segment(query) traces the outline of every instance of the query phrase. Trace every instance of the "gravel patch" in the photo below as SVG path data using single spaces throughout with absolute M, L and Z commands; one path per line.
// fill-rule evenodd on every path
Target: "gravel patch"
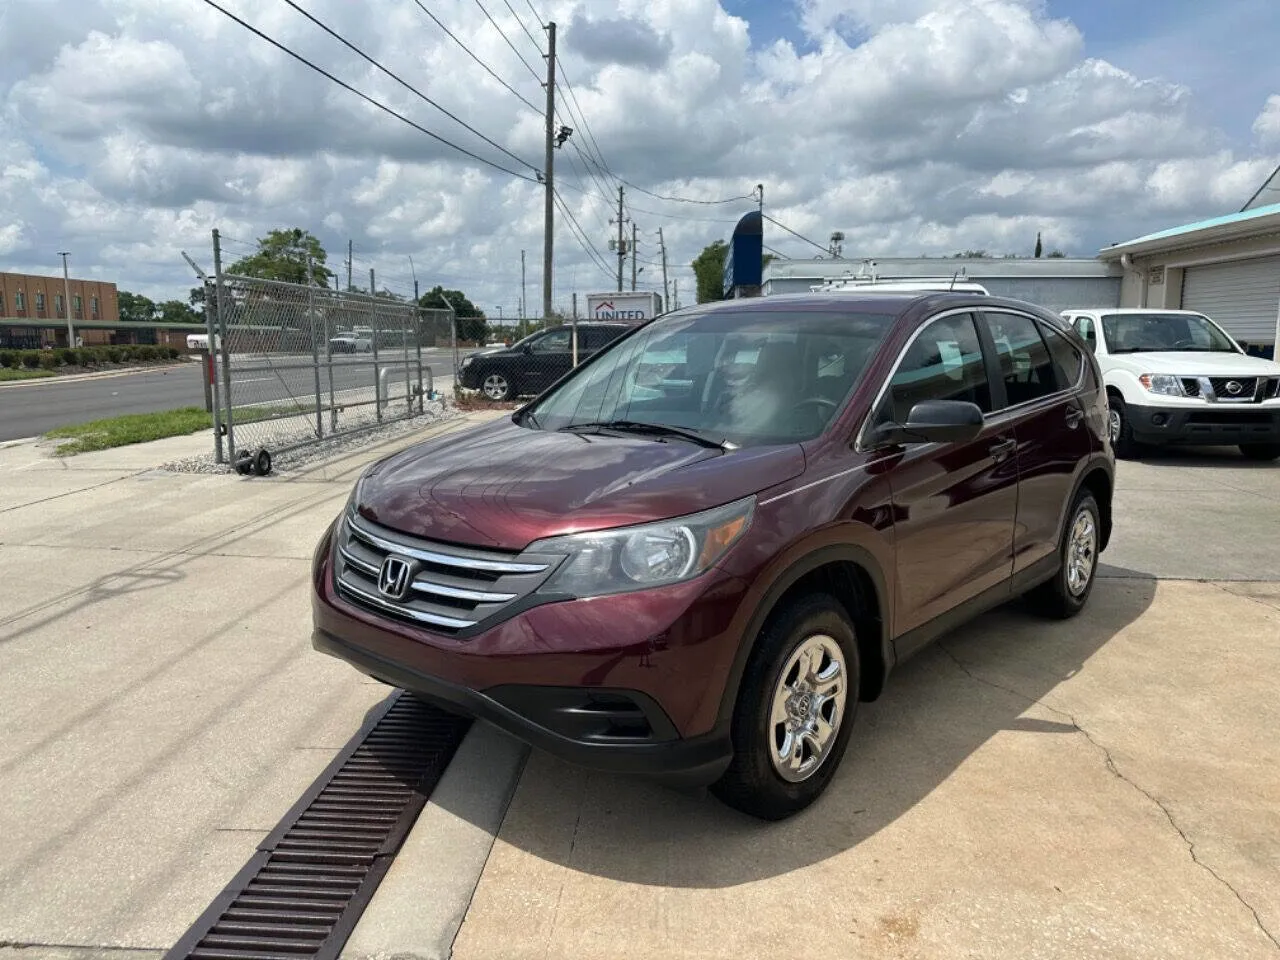
M 326 438 L 320 442 L 278 454 L 272 451 L 273 475 L 300 470 L 315 463 L 416 432 L 429 425 L 455 418 L 461 414 L 451 401 L 441 399 L 427 402 L 423 413 L 410 418 L 402 419 L 347 434 Z M 161 465 L 159 469 L 171 472 L 206 474 L 235 474 L 234 466 L 227 464 L 217 464 L 211 452 L 198 456 L 178 459 Z

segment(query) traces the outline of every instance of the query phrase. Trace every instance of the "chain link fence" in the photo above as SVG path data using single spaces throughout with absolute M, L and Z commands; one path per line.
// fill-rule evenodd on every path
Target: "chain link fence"
M 234 463 L 238 456 L 264 448 L 273 456 L 330 438 L 426 412 L 426 403 L 437 395 L 432 363 L 451 380 L 457 351 L 440 345 L 457 343 L 453 311 L 425 309 L 406 301 L 315 286 L 231 275 L 218 271 L 206 284 L 208 338 L 215 357 L 208 370 L 211 381 L 210 404 L 215 414 L 215 459 Z

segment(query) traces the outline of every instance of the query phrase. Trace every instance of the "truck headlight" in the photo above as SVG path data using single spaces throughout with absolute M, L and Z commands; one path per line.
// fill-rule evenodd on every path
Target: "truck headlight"
M 474 358 L 471 356 L 466 356 L 462 361 L 461 366 L 464 368 L 471 364 Z
M 1184 391 L 1179 378 L 1175 376 L 1158 374 L 1144 374 L 1139 377 L 1139 381 L 1145 389 L 1154 394 L 1172 396 L 1184 396 Z
M 565 561 L 540 589 L 539 593 L 585 597 L 621 593 L 681 582 L 705 573 L 744 534 L 750 523 L 755 503 L 754 496 L 710 510 L 678 519 L 611 530 L 558 537 L 537 542 L 528 548 L 529 553 L 568 555 Z

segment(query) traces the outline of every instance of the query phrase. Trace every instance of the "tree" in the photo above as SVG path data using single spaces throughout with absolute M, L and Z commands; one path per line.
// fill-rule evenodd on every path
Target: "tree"
M 194 310 L 189 304 L 177 299 L 161 302 L 156 307 L 161 321 L 169 323 L 199 324 L 203 322 L 201 315 Z
M 1066 258 L 1067 254 L 1059 249 L 1055 249 L 1047 254 L 1047 258 L 1057 259 Z
M 265 237 L 257 239 L 258 251 L 233 263 L 227 271 L 236 275 L 301 284 L 308 283 L 307 258 L 311 259 L 311 281 L 325 288 L 334 274 L 326 268 L 327 254 L 317 238 L 299 228 L 271 230 Z
M 202 315 L 204 310 L 206 295 L 206 291 L 204 286 L 199 286 L 190 288 L 188 299 L 188 303 L 197 313 Z
M 457 317 L 457 335 L 460 340 L 478 342 L 482 342 L 488 335 L 488 325 L 484 314 L 462 291 L 443 288 L 438 284 L 421 297 L 418 302 L 420 307 L 430 309 L 453 309 Z
M 967 249 L 961 252 L 958 252 L 952 255 L 952 259 L 980 259 L 989 257 L 988 251 L 981 249 Z
M 697 303 L 725 300 L 723 287 L 724 283 L 724 270 L 729 248 L 725 241 L 717 239 L 709 245 L 693 260 L 691 265 L 696 275 Z
M 155 321 L 157 309 L 155 302 L 145 296 L 124 290 L 118 290 L 117 300 L 120 319 L 124 322 L 151 323 Z
M 1038 232 L 1034 249 L 1034 258 L 1042 258 L 1043 248 L 1041 234 L 1042 233 Z

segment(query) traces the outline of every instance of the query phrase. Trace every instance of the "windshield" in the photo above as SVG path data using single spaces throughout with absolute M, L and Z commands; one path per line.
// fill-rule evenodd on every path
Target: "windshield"
M 1162 313 L 1127 313 L 1103 315 L 1102 324 L 1108 351 L 1112 354 L 1143 352 L 1239 352 L 1231 339 L 1205 317 L 1197 315 Z
M 530 407 L 523 423 L 544 430 L 562 430 L 594 424 L 622 424 L 633 433 L 637 424 L 671 426 L 741 446 L 795 442 L 817 437 L 844 404 L 895 318 L 889 314 L 722 310 L 672 316 L 655 321 L 597 355 L 553 391 Z

